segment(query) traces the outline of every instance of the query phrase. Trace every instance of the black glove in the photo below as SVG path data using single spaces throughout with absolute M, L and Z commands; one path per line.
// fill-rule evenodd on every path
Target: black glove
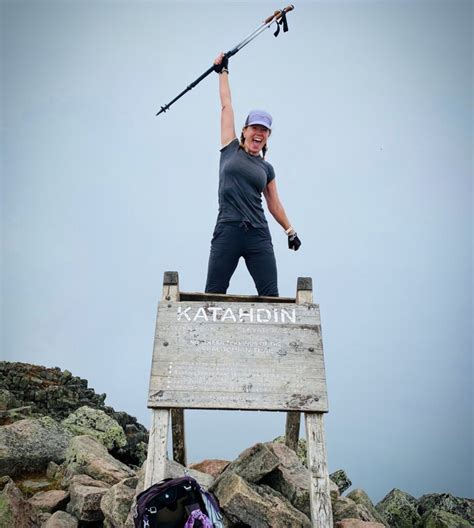
M 228 67 L 228 58 L 224 56 L 220 64 L 215 64 L 214 67 L 214 71 L 220 74 L 221 73 L 224 71 L 229 72 Z
M 301 242 L 297 235 L 296 231 L 294 234 L 288 235 L 288 245 L 289 249 L 293 249 L 293 250 L 297 251 L 301 245 Z

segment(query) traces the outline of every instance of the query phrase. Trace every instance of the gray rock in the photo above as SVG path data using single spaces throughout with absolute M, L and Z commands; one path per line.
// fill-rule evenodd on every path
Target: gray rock
M 25 473 L 39 472 L 44 471 L 50 461 L 61 462 L 65 459 L 66 449 L 72 435 L 51 418 L 45 417 L 38 419 L 25 419 L 0 428 L 0 474 L 15 476 Z
M 18 401 L 10 391 L 6 389 L 0 388 L 0 411 L 4 411 L 15 408 L 20 406 L 20 403 Z
M 417 509 L 418 506 L 415 498 L 407 493 L 397 489 L 392 489 L 376 506 L 377 511 L 382 514 L 391 528 L 412 528 L 421 519 Z
M 470 522 L 457 515 L 438 509 L 434 509 L 427 512 L 422 516 L 421 520 L 417 526 L 421 528 L 468 528 L 474 526 Z
M 342 496 L 332 503 L 333 515 L 334 522 L 345 520 L 343 519 L 355 519 L 368 522 L 378 522 L 369 510 L 363 504 L 358 504 L 350 498 Z
M 69 499 L 69 493 L 63 490 L 52 490 L 48 491 L 42 492 L 37 493 L 31 497 L 28 501 L 32 506 L 39 510 L 43 512 L 53 513 L 58 510 L 64 509 Z
M 465 520 L 471 522 L 474 526 L 474 500 L 472 499 L 456 497 L 448 493 L 436 493 L 424 495 L 418 499 L 418 510 L 421 515 L 433 509 L 439 509 L 459 516 Z
M 21 490 L 24 495 L 28 497 L 40 492 L 48 491 L 55 487 L 55 483 L 49 479 L 40 475 L 40 476 L 28 478 L 17 478 L 16 483 L 17 487 Z
M 310 498 L 309 494 L 310 482 L 310 471 L 303 465 L 295 452 L 282 443 L 271 443 L 267 445 L 279 461 L 279 465 L 271 472 L 264 477 L 260 482 L 269 486 L 280 493 L 290 501 L 293 506 L 309 517 L 310 515 Z
M 46 476 L 51 480 L 55 480 L 57 477 L 57 473 L 60 467 L 59 465 L 54 462 L 51 461 L 47 466 L 46 471 Z
M 92 408 L 84 405 L 75 411 L 62 421 L 62 425 L 75 436 L 84 435 L 88 435 L 94 437 L 110 450 L 114 448 L 122 447 L 127 444 L 127 440 L 124 431 L 117 421 L 107 415 L 104 411 Z
M 66 481 L 68 476 L 75 473 L 88 475 L 93 478 L 100 480 L 112 485 L 117 483 L 127 478 L 135 476 L 135 472 L 125 465 L 110 455 L 104 445 L 94 438 L 90 436 L 85 435 L 72 438 L 69 444 L 66 454 L 66 459 L 63 465 L 67 469 Z
M 378 512 L 375 507 L 371 500 L 365 491 L 361 489 L 355 489 L 346 496 L 357 504 L 364 506 L 370 513 L 375 522 L 380 523 L 386 526 L 389 526 L 383 515 Z
M 0 526 L 7 528 L 39 528 L 40 522 L 36 513 L 32 505 L 25 500 L 22 493 L 16 486 L 10 477 L 0 477 Z
M 340 469 L 335 472 L 330 474 L 329 477 L 331 480 L 333 482 L 338 486 L 340 494 L 344 493 L 352 484 L 350 480 L 347 476 L 344 470 Z
M 179 478 L 184 476 L 186 468 L 180 464 L 175 461 L 167 460 L 165 467 L 165 478 Z M 199 471 L 191 469 L 187 469 L 190 476 L 197 480 L 199 484 L 208 489 L 212 486 L 215 480 L 212 476 L 206 473 Z M 146 468 L 146 465 L 143 467 Z
M 111 488 L 111 485 L 107 483 L 93 478 L 88 475 L 84 474 L 74 475 L 70 482 L 68 488 L 72 485 L 81 485 L 93 487 L 97 487 L 102 488 L 107 490 Z
M 302 438 L 299 438 L 296 453 L 300 461 L 303 465 L 303 466 L 307 467 L 307 444 L 306 439 Z M 285 436 L 280 436 L 276 438 L 275 438 L 272 443 L 281 443 L 285 444 Z
M 111 487 L 103 496 L 101 500 L 100 506 L 104 516 L 104 525 L 111 528 L 120 528 L 124 525 L 130 512 L 138 481 L 138 477 L 132 477 L 121 482 Z
M 78 528 L 78 520 L 73 516 L 64 511 L 56 511 L 46 522 L 42 528 Z
M 213 487 L 223 478 L 231 474 L 237 474 L 248 482 L 255 483 L 259 481 L 265 476 L 277 468 L 280 463 L 278 458 L 266 444 L 259 443 L 242 452 L 237 459 L 230 463 L 220 476 L 216 480 Z
M 91 485 L 85 485 L 76 480 L 72 482 L 69 488 L 70 497 L 70 501 L 67 506 L 67 512 L 73 515 L 82 522 L 91 522 L 102 521 L 104 517 L 100 505 L 102 497 L 107 493 L 108 489 L 103 487 L 99 487 Z
M 267 486 L 248 483 L 240 476 L 234 473 L 225 471 L 222 478 L 218 480 L 215 493 L 226 516 L 232 523 L 247 525 L 253 528 L 311 528 L 311 523 L 308 517 L 292 506 L 290 502 L 281 495 Z

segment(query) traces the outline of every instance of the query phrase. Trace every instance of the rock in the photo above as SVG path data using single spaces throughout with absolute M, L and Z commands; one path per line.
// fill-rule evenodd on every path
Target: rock
M 127 478 L 135 476 L 134 471 L 124 464 L 112 457 L 104 446 L 97 440 L 90 436 L 85 435 L 75 437 L 71 440 L 66 453 L 66 459 L 63 465 L 66 467 L 68 475 L 75 473 L 88 475 L 93 478 L 100 480 L 112 485 L 117 483 Z
M 105 526 L 109 526 L 112 528 L 124 526 L 131 509 L 132 503 L 135 495 L 135 491 L 138 481 L 138 477 L 132 477 L 112 486 L 101 498 L 100 507 L 103 513 Z
M 259 443 L 242 452 L 237 459 L 230 463 L 224 471 L 216 480 L 214 487 L 220 479 L 229 474 L 237 474 L 248 482 L 254 483 L 259 481 L 266 475 L 272 471 L 278 466 L 280 462 L 278 458 L 266 444 Z
M 418 512 L 422 515 L 428 511 L 435 509 L 439 509 L 459 516 L 465 520 L 469 521 L 474 525 L 474 500 L 466 498 L 459 498 L 447 493 L 436 493 L 424 495 L 418 499 Z
M 230 463 L 229 461 L 216 459 L 206 459 L 199 463 L 190 464 L 190 468 L 200 472 L 205 473 L 211 475 L 215 479 L 221 474 Z
M 307 467 L 307 444 L 306 439 L 302 438 L 299 438 L 296 453 L 300 461 L 303 465 L 303 466 Z M 280 436 L 276 438 L 275 438 L 272 443 L 281 443 L 285 444 L 285 436 Z
M 106 394 L 96 394 L 94 390 L 88 387 L 88 381 L 74 376 L 68 371 L 63 372 L 58 368 L 49 368 L 25 363 L 0 361 L 0 388 L 11 393 L 16 401 L 14 407 L 21 406 L 10 411 L 0 411 L 0 425 L 10 423 L 26 416 L 36 416 L 47 415 L 59 421 L 64 419 L 79 408 L 85 406 L 103 411 L 120 425 L 125 433 L 127 444 L 122 447 L 113 447 L 112 455 L 127 464 L 140 466 L 146 458 L 146 445 L 148 441 L 148 433 L 146 428 L 137 422 L 136 418 L 124 412 L 117 412 L 111 407 L 104 405 Z M 6 400 L 10 401 L 9 396 L 5 393 Z
M 381 513 L 391 528 L 412 528 L 420 520 L 420 516 L 417 510 L 417 502 L 414 497 L 398 489 L 392 489 L 376 506 L 377 511 Z
M 175 461 L 167 460 L 165 468 L 165 478 L 175 478 L 184 477 L 186 468 Z M 201 485 L 208 490 L 213 484 L 215 479 L 210 475 L 206 473 L 201 472 L 194 469 L 188 470 L 189 475 L 197 481 Z M 144 472 L 146 468 L 146 465 L 144 465 Z
M 332 503 L 333 515 L 334 522 L 349 519 L 355 519 L 370 522 L 378 522 L 367 508 L 363 504 L 358 504 L 350 498 L 342 496 Z
M 51 461 L 47 466 L 46 471 L 46 476 L 51 480 L 55 480 L 57 477 L 57 473 L 60 468 L 60 466 L 54 462 Z
M 338 486 L 340 494 L 344 493 L 352 484 L 350 480 L 347 476 L 344 470 L 340 469 L 335 472 L 330 474 L 329 476 L 330 480 L 336 484 Z
M 45 470 L 50 461 L 61 462 L 65 459 L 66 448 L 72 435 L 51 418 L 45 417 L 38 419 L 25 419 L 0 428 L 0 474 L 14 476 L 24 473 L 40 472 Z
M 35 494 L 39 492 L 43 492 L 48 491 L 56 487 L 56 483 L 44 476 L 34 476 L 27 478 L 17 479 L 16 482 L 17 487 L 21 490 L 24 495 L 28 498 Z
M 293 506 L 309 517 L 310 515 L 310 498 L 309 494 L 310 482 L 310 472 L 301 462 L 295 452 L 282 443 L 272 443 L 267 445 L 279 461 L 279 465 L 259 482 L 268 485 L 272 488 L 280 493 L 290 501 Z
M 347 519 L 340 521 L 336 522 L 335 528 L 384 528 L 384 524 L 380 523 L 362 521 L 358 519 Z
M 88 475 L 84 474 L 78 474 L 74 475 L 69 483 L 68 488 L 72 484 L 90 486 L 94 487 L 98 487 L 106 489 L 110 489 L 111 485 L 105 482 L 93 478 Z
M 375 521 L 384 525 L 388 526 L 388 524 L 384 518 L 376 509 L 374 505 L 365 491 L 361 489 L 355 489 L 346 496 L 357 504 L 364 506 L 370 513 Z
M 42 528 L 78 528 L 78 522 L 76 518 L 69 514 L 64 511 L 56 511 L 46 522 Z
M 0 388 L 0 411 L 4 411 L 15 408 L 20 406 L 20 403 L 18 401 L 10 391 L 6 389 Z
M 75 411 L 62 421 L 63 427 L 70 431 L 74 436 L 87 435 L 94 437 L 110 450 L 116 448 L 125 446 L 127 442 L 124 431 L 117 421 L 107 415 L 104 411 L 92 408 L 84 405 Z
M 125 432 L 127 444 L 126 446 L 112 450 L 111 454 L 123 462 L 129 465 L 141 466 L 145 462 L 147 455 L 149 433 L 147 429 L 136 420 L 136 418 L 124 412 L 118 412 L 109 407 L 105 407 L 104 411 L 117 421 Z
M 36 528 L 40 526 L 38 517 L 32 505 L 25 500 L 21 492 L 16 486 L 10 477 L 1 477 L 0 480 L 0 510 L 0 526 L 7 528 Z
M 49 491 L 36 493 L 33 497 L 31 497 L 28 501 L 32 506 L 39 510 L 43 512 L 53 513 L 58 510 L 64 509 L 69 499 L 69 493 L 63 490 L 51 490 Z
M 246 482 L 241 476 L 226 470 L 218 481 L 215 492 L 221 507 L 230 521 L 239 525 L 250 526 L 254 528 L 311 528 L 311 523 L 309 518 L 295 508 L 280 494 L 265 485 L 260 486 Z
M 100 505 L 102 497 L 107 493 L 108 489 L 100 486 L 83 484 L 78 479 L 74 480 L 69 487 L 70 501 L 67 506 L 67 512 L 73 515 L 82 522 L 91 522 L 102 521 L 104 517 Z
M 457 515 L 438 509 L 433 509 L 424 514 L 418 526 L 425 528 L 468 528 L 473 526 L 470 522 Z

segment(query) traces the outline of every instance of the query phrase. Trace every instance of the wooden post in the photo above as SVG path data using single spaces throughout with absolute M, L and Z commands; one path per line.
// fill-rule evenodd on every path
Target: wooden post
M 330 497 L 329 478 L 326 460 L 326 453 L 324 437 L 323 420 L 323 413 L 305 413 L 306 432 L 307 442 L 307 464 L 310 471 L 310 505 L 312 525 L 313 528 L 333 528 L 332 507 Z
M 184 409 L 179 408 L 171 410 L 172 438 L 173 459 L 185 467 L 187 464 L 186 457 L 185 434 Z M 178 272 L 169 271 L 164 273 L 163 286 L 163 291 L 162 300 L 165 301 L 176 302 L 180 300 L 179 283 L 179 277 Z
M 149 487 L 153 484 L 160 481 L 165 477 L 165 473 L 167 454 L 167 445 L 169 426 L 169 416 L 170 414 L 168 409 L 153 409 L 152 414 L 152 422 L 150 430 L 144 488 L 145 489 Z
M 300 427 L 300 413 L 297 411 L 289 411 L 287 415 L 285 433 L 285 445 L 296 452 L 298 446 Z M 297 283 L 296 304 L 313 303 L 313 298 L 312 279 L 309 277 L 298 277 Z

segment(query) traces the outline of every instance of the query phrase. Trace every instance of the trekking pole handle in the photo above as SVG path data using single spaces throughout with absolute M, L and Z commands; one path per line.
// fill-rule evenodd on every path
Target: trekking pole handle
M 279 10 L 275 11 L 273 15 L 269 16 L 264 22 L 266 24 L 279 19 L 283 13 L 287 13 L 292 10 L 294 9 L 294 5 L 291 4 L 281 10 Z

